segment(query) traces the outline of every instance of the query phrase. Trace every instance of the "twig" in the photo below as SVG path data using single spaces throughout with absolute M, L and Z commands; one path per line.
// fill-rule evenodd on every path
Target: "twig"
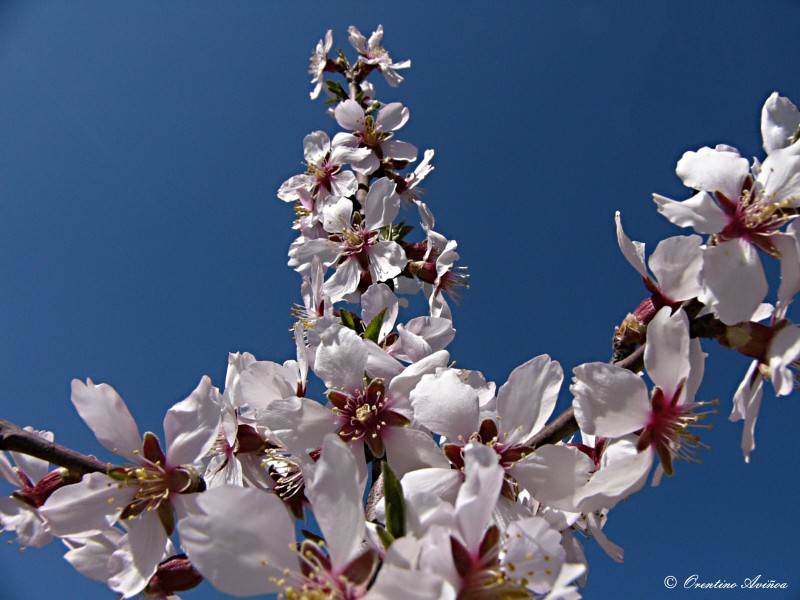
M 106 473 L 109 465 L 92 456 L 85 455 L 43 438 L 35 434 L 25 430 L 6 420 L 0 418 L 0 450 L 4 450 L 22 453 L 68 469 L 79 474 L 84 474 L 94 472 Z

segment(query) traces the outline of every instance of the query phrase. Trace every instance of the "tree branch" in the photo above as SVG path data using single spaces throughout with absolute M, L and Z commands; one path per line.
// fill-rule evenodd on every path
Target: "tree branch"
M 4 450 L 22 453 L 68 469 L 79 474 L 98 472 L 106 473 L 109 465 L 92 456 L 82 454 L 53 442 L 44 439 L 35 434 L 25 430 L 6 420 L 0 418 L 0 450 Z

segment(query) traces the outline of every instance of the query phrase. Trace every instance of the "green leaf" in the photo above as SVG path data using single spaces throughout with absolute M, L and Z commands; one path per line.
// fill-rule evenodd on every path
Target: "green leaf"
M 400 483 L 390 468 L 387 462 L 383 460 L 382 465 L 382 475 L 383 479 L 386 516 L 386 525 L 388 533 L 395 539 L 405 536 L 406 531 L 406 516 L 405 505 L 402 488 Z
M 325 82 L 328 89 L 331 93 L 335 95 L 337 99 L 341 100 L 345 100 L 349 97 L 339 82 L 334 80 L 326 80 Z
M 387 532 L 385 528 L 380 525 L 376 525 L 375 531 L 384 549 L 388 549 L 395 539 Z
M 385 307 L 381 312 L 372 319 L 364 332 L 363 337 L 364 339 L 368 339 L 378 344 L 380 330 L 382 326 L 386 311 L 388 307 Z
M 340 316 L 342 325 L 352 330 L 356 331 L 356 323 L 357 317 L 355 314 L 344 309 L 340 309 Z

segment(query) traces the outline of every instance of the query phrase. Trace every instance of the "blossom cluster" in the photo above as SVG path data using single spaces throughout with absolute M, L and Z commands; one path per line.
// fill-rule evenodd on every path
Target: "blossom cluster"
M 434 150 L 420 151 L 395 137 L 411 117 L 403 103 L 381 101 L 368 77 L 377 70 L 394 89 L 411 61 L 394 62 L 382 44 L 381 26 L 367 38 L 351 26 L 348 40 L 358 56 L 351 62 L 341 50 L 332 56 L 332 31 L 320 40 L 311 56 L 312 100 L 324 91 L 337 132 L 311 131 L 302 142 L 306 170 L 281 184 L 277 197 L 293 205 L 298 236 L 289 249 L 289 265 L 301 275 L 301 303 L 294 308 L 295 358 L 281 363 L 257 359 L 249 353 L 230 354 L 223 389 L 204 376 L 193 392 L 166 412 L 163 437 L 140 431 L 121 396 L 109 385 L 73 380 L 71 402 L 102 445 L 117 458 L 104 469 L 82 474 L 23 453 L 0 454 L 0 473 L 17 491 L 0 501 L 0 522 L 24 546 L 43 546 L 58 537 L 68 548 L 65 558 L 83 575 L 104 582 L 121 596 L 173 597 L 207 579 L 220 591 L 237 596 L 276 593 L 285 598 L 394 599 L 578 598 L 588 570 L 582 543 L 593 538 L 617 562 L 625 553 L 602 532 L 614 507 L 647 484 L 675 474 L 677 461 L 694 462 L 705 447 L 699 435 L 719 401 L 699 399 L 705 359 L 703 337 L 754 359 L 733 399 L 730 420 L 745 420 L 742 450 L 749 459 L 765 380 L 771 381 L 776 395 L 788 395 L 796 386 L 800 328 L 787 318 L 787 309 L 800 288 L 800 234 L 795 220 L 800 206 L 800 111 L 776 92 L 764 104 L 761 123 L 766 159 L 750 161 L 726 144 L 685 153 L 676 172 L 693 194 L 685 201 L 653 195 L 659 212 L 673 223 L 696 232 L 661 240 L 647 261 L 644 244 L 629 239 L 616 213 L 618 247 L 643 280 L 648 295 L 615 331 L 613 361 L 581 364 L 572 370 L 572 408 L 549 426 L 564 380 L 564 368 L 548 355 L 537 355 L 514 369 L 500 387 L 475 370 L 454 367 L 448 348 L 456 333 L 450 304 L 468 285 L 455 242 L 441 234 L 419 184 L 433 171 Z M 779 259 L 780 283 L 771 291 L 760 257 Z M 30 435 L 51 443 L 54 434 L 30 430 Z M 418 303 L 424 314 L 404 318 Z

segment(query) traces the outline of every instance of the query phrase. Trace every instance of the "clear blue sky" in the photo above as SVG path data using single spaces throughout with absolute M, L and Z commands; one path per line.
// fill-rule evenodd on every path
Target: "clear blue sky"
M 228 351 L 251 351 L 261 358 L 282 361 L 292 355 L 290 306 L 299 300 L 299 277 L 285 265 L 293 211 L 274 196 L 282 181 L 301 170 L 303 136 L 314 130 L 338 131 L 320 103 L 308 101 L 307 61 L 312 48 L 329 27 L 336 46 L 347 48 L 346 27 L 355 23 L 367 36 L 379 22 L 386 28 L 385 44 L 395 59 L 413 59 L 403 85 L 380 96 L 407 104 L 412 115 L 400 138 L 437 152 L 426 198 L 444 235 L 457 239 L 473 285 L 454 312 L 458 334 L 450 350 L 460 366 L 481 370 L 500 385 L 515 366 L 545 351 L 570 371 L 584 361 L 609 359 L 612 328 L 646 295 L 637 276 L 617 251 L 612 215 L 620 209 L 629 235 L 654 247 L 659 238 L 680 233 L 656 213 L 650 194 L 687 197 L 673 167 L 684 151 L 722 142 L 737 146 L 745 156 L 762 155 L 758 116 L 764 99 L 775 89 L 800 104 L 800 2 L 784 0 L 771 2 L 514 2 L 490 3 L 420 2 L 250 3 L 3 2 L 0 6 L 0 373 L 3 384 L 0 417 L 54 431 L 58 442 L 107 457 L 71 407 L 68 385 L 75 377 L 110 383 L 125 397 L 142 430 L 160 432 L 163 413 L 208 374 L 222 387 Z M 605 532 L 628 552 L 624 565 L 616 565 L 590 541 L 588 598 L 799 598 L 798 541 L 794 531 L 800 462 L 797 451 L 798 397 L 764 399 L 752 463 L 745 466 L 739 448 L 741 425 L 727 423 L 731 397 L 749 361 L 713 347 L 699 399 L 722 398 L 722 413 L 703 440 L 713 446 L 701 465 L 677 464 L 676 476 L 615 508 Z M 56 544 L 40 550 L 0 546 L 0 598 L 112 598 L 114 594 L 72 572 Z M 666 590 L 661 582 L 669 574 L 682 580 L 695 572 L 706 582 L 759 576 L 790 583 L 788 592 Z M 184 598 L 215 598 L 207 584 Z

